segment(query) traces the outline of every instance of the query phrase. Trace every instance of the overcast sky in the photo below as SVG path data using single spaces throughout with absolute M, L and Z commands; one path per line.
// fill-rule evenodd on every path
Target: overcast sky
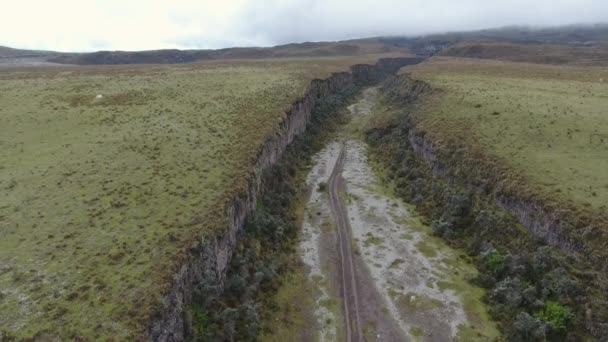
M 39 0 L 0 0 L 0 45 L 22 48 L 70 51 L 113 50 L 134 50 L 168 48 L 217 48 L 235 46 L 268 46 L 292 42 L 334 40 L 383 35 L 414 35 L 447 31 L 477 29 L 511 25 L 524 25 L 549 26 L 566 24 L 608 22 L 608 0 L 346 0 Z

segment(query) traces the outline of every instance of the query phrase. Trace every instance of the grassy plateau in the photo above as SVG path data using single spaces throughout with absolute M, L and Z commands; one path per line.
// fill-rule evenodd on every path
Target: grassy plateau
M 504 162 L 516 173 L 526 178 L 531 186 L 549 198 L 572 203 L 579 207 L 605 212 L 608 201 L 608 106 L 608 69 L 600 67 L 553 66 L 474 59 L 465 59 L 440 57 L 419 65 L 405 68 L 402 72 L 411 73 L 414 78 L 426 81 L 437 91 L 432 98 L 423 105 L 421 118 L 422 126 L 429 132 L 436 132 L 439 139 L 448 140 L 453 138 L 462 143 L 480 148 L 483 152 Z
M 0 245 L 0 336 L 72 339 L 130 339 L 139 337 L 161 296 L 171 283 L 171 276 L 193 240 L 220 233 L 225 226 L 223 204 L 243 185 L 259 146 L 275 129 L 290 104 L 302 94 L 313 78 L 324 78 L 358 63 L 374 63 L 380 55 L 370 56 L 220 62 L 165 66 L 158 65 L 3 69 L 0 75 Z

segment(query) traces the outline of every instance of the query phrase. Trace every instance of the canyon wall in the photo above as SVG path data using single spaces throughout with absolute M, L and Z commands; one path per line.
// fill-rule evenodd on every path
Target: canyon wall
M 528 194 L 524 195 L 504 186 L 504 169 L 498 169 L 493 165 L 483 165 L 483 160 L 467 160 L 462 153 L 453 153 L 447 149 L 443 148 L 425 131 L 421 129 L 410 115 L 411 125 L 408 136 L 408 140 L 415 152 L 428 162 L 432 169 L 434 175 L 446 178 L 450 183 L 459 183 L 478 192 L 486 193 L 494 199 L 498 207 L 509 212 L 516 217 L 521 224 L 537 237 L 541 238 L 548 244 L 570 253 L 574 252 L 590 259 L 594 264 L 601 265 L 599 269 L 606 270 L 607 264 L 606 246 L 598 249 L 594 242 L 589 240 L 589 235 L 600 236 L 602 231 L 608 227 L 603 226 L 591 217 L 578 217 L 574 220 L 571 208 L 552 206 L 548 205 L 541 199 Z M 405 73 L 392 78 L 383 85 L 383 92 L 392 99 L 405 106 L 409 106 L 415 104 L 417 100 L 433 92 L 431 86 L 426 82 L 414 79 Z
M 223 234 L 212 239 L 206 238 L 193 244 L 187 260 L 173 276 L 173 286 L 162 298 L 159 309 L 155 315 L 150 318 L 144 339 L 155 341 L 178 341 L 187 340 L 191 335 L 191 319 L 188 308 L 191 303 L 194 289 L 204 280 L 214 279 L 219 285 L 223 284 L 224 277 L 239 236 L 249 215 L 254 212 L 260 191 L 262 173 L 278 161 L 289 144 L 299 135 L 304 133 L 311 117 L 311 113 L 317 102 L 328 96 L 336 94 L 344 90 L 362 85 L 375 83 L 394 73 L 404 66 L 421 62 L 421 58 L 389 58 L 380 60 L 374 65 L 357 64 L 350 68 L 350 72 L 335 73 L 327 79 L 316 79 L 311 82 L 303 96 L 291 105 L 277 131 L 260 146 L 255 161 L 255 166 L 249 174 L 246 191 L 236 194 L 226 207 L 225 212 L 229 222 Z

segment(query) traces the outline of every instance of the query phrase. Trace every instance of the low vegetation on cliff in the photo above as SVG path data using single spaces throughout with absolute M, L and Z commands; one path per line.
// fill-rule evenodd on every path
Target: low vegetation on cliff
M 550 199 L 575 202 L 578 207 L 604 211 L 608 202 L 608 149 L 608 117 L 605 111 L 608 106 L 608 72 L 605 68 L 552 66 L 482 60 L 447 58 L 436 58 L 431 62 L 408 68 L 403 71 L 411 73 L 413 78 L 425 81 L 438 91 L 422 110 L 422 127 L 442 141 L 451 140 L 480 148 L 482 152 L 499 159 L 528 180 L 530 185 Z
M 608 303 L 605 264 L 606 205 L 608 198 L 608 178 L 604 171 L 608 166 L 607 119 L 603 111 L 608 106 L 605 95 L 608 91 L 603 69 L 564 67 L 468 59 L 434 58 L 430 62 L 402 69 L 403 75 L 384 87 L 388 98 L 383 116 L 368 132 L 368 140 L 376 157 L 388 166 L 387 175 L 399 195 L 417 206 L 431 225 L 435 234 L 464 249 L 475 259 L 481 275 L 474 281 L 488 289 L 487 300 L 506 337 L 515 341 L 605 339 L 608 334 Z M 535 227 L 552 220 L 553 224 L 549 229 Z M 521 211 L 531 212 L 528 220 L 521 220 Z M 528 204 L 525 208 L 513 207 L 517 200 Z
M 283 119 L 290 104 L 303 94 L 313 78 L 325 78 L 354 64 L 374 62 L 378 56 L 276 60 L 171 66 L 69 67 L 41 69 L 6 69 L 0 76 L 0 161 L 0 340 L 11 336 L 68 339 L 82 338 L 95 339 L 111 336 L 122 341 L 141 334 L 161 295 L 171 283 L 175 266 L 179 265 L 192 241 L 206 234 L 216 234 L 226 227 L 224 205 L 244 185 L 260 146 Z

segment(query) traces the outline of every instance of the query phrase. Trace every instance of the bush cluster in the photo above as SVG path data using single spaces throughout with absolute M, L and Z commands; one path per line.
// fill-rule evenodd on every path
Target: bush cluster
M 214 286 L 203 284 L 197 289 L 194 302 L 193 315 L 196 339 L 206 341 L 254 341 L 260 330 L 260 321 L 262 313 L 262 306 L 272 303 L 264 303 L 265 299 L 262 295 L 276 289 L 280 285 L 281 275 L 289 270 L 289 266 L 286 261 L 291 250 L 291 243 L 295 237 L 296 228 L 294 224 L 272 214 L 263 207 L 259 207 L 253 218 L 247 225 L 244 237 L 231 261 L 229 271 L 224 282 L 224 286 L 220 291 Z

